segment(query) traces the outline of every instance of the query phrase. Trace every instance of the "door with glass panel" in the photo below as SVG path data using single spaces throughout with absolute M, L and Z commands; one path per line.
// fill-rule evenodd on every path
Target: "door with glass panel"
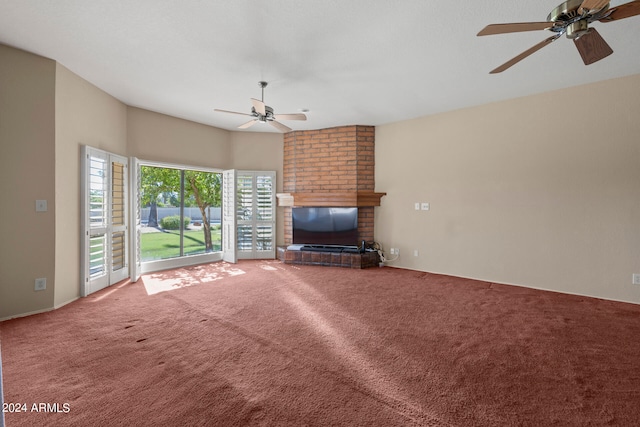
M 81 293 L 83 297 L 129 277 L 128 260 L 128 238 L 127 234 L 128 220 L 128 162 L 127 158 L 89 147 L 83 147 L 83 186 L 82 190 L 83 224 L 82 276 Z
M 275 197 L 276 183 L 275 172 L 236 171 L 236 230 L 237 234 L 236 245 L 238 259 L 275 259 L 275 230 L 276 226 Z

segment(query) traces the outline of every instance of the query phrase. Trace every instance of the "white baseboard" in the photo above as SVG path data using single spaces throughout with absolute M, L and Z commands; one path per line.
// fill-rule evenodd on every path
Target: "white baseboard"
M 56 310 L 66 305 L 79 299 L 81 297 L 77 297 L 57 305 L 53 307 L 34 311 L 23 313 L 18 314 L 2 318 L 0 318 L 0 322 L 12 319 L 24 317 L 44 313 L 51 311 Z

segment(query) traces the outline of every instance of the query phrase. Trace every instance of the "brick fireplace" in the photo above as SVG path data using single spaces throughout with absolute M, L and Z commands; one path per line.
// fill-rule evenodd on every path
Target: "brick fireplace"
M 292 243 L 291 207 L 296 206 L 358 207 L 358 228 L 359 240 L 374 241 L 374 207 L 380 205 L 380 199 L 386 193 L 375 193 L 375 127 L 354 125 L 318 130 L 288 132 L 284 137 L 284 161 L 283 180 L 284 194 L 278 194 L 278 204 L 285 207 L 284 216 L 284 242 L 287 246 Z

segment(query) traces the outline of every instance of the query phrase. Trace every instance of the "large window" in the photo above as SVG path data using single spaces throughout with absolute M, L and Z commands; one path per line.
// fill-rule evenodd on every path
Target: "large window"
M 252 258 L 275 258 L 276 215 L 275 206 L 275 171 L 219 171 L 140 161 L 134 158 L 129 159 L 89 147 L 83 147 L 82 176 L 83 219 L 82 224 L 82 295 L 89 294 L 128 277 L 135 281 L 144 273 L 190 265 L 223 260 L 230 262 Z
M 140 167 L 140 186 L 141 218 L 140 254 L 142 262 L 155 261 L 221 251 L 220 215 L 221 209 L 221 173 L 171 167 L 145 165 Z

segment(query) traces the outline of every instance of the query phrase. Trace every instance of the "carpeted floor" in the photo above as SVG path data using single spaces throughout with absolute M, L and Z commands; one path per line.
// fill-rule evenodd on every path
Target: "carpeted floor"
M 407 426 L 567 426 L 638 425 L 640 415 L 640 306 L 392 268 L 353 270 L 339 268 L 285 265 L 277 261 L 244 261 L 237 264 L 218 263 L 147 275 L 135 284 L 124 282 L 68 305 L 56 311 L 0 323 L 5 403 L 23 405 L 27 412 L 5 412 L 7 426 Z

